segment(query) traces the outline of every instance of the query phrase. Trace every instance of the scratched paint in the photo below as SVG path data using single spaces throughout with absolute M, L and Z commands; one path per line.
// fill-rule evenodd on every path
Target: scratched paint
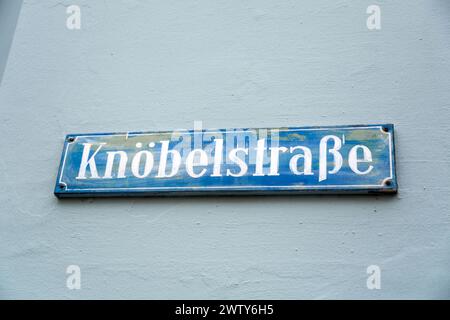
M 259 129 L 232 129 L 172 132 L 124 133 L 67 135 L 65 142 L 55 192 L 58 197 L 105 195 L 151 195 L 170 194 L 174 195 L 223 193 L 228 194 L 250 193 L 261 194 L 280 192 L 333 192 L 395 192 L 397 188 L 394 154 L 394 125 L 359 125 L 351 126 Z M 201 164 L 192 156 L 205 156 Z M 199 173 L 194 172 L 196 166 Z

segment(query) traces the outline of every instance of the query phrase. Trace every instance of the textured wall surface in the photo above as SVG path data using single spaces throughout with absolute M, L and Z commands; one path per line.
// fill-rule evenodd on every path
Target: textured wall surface
M 0 0 L 0 85 L 4 69 L 5 68 L 11 43 L 22 3 L 22 0 Z
M 366 26 L 366 9 L 373 1 L 328 0 L 238 1 L 58 1 L 24 0 L 0 90 L 0 298 L 371 298 L 450 298 L 450 18 L 450 2 L 445 0 L 399 1 L 380 1 L 382 30 L 369 31 Z M 65 133 L 191 128 L 195 119 L 208 128 L 323 125 L 393 122 L 396 128 L 399 193 L 395 196 L 326 196 L 88 199 L 57 200 L 52 194 Z M 81 30 L 66 29 L 66 6 L 80 4 L 82 16 Z M 81 291 L 66 288 L 66 266 L 74 264 L 81 267 Z M 366 289 L 366 267 L 373 264 L 381 267 L 381 290 Z

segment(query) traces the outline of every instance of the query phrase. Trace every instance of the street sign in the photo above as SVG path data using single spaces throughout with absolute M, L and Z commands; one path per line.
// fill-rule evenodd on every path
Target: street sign
M 162 132 L 135 132 L 113 133 L 70 134 L 66 137 L 54 193 L 58 197 L 185 195 L 206 195 L 213 194 L 236 195 L 244 194 L 351 193 L 392 193 L 397 191 L 394 150 L 394 129 L 393 124 L 319 127 L 197 130 L 181 130 Z

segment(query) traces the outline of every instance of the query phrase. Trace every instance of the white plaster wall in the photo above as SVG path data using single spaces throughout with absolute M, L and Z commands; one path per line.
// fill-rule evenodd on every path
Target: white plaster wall
M 1 83 L 2 77 L 6 64 L 11 43 L 14 33 L 18 17 L 22 3 L 22 0 L 0 0 L 0 85 Z
M 0 298 L 194 298 L 450 298 L 450 139 L 450 2 L 443 0 L 391 1 L 260 0 L 128 1 L 82 1 L 24 0 L 0 91 Z M 205 127 L 241 127 L 327 125 L 393 122 L 396 127 L 399 192 L 397 196 L 325 196 L 87 199 L 57 200 L 52 194 L 64 137 L 66 133 L 192 128 L 194 120 L 202 120 Z M 382 30 L 370 31 L 366 28 L 366 7 L 374 3 L 382 7 Z M 79 4 L 82 11 L 82 30 L 67 30 L 65 9 L 70 4 Z M 65 267 L 73 264 L 81 266 L 82 290 L 67 290 Z M 373 264 L 381 266 L 381 290 L 366 289 L 366 267 Z

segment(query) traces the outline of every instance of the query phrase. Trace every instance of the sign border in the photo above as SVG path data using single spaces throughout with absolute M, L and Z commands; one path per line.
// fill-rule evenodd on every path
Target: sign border
M 70 144 L 76 141 L 78 137 L 114 136 L 147 135 L 162 133 L 169 133 L 174 131 L 149 131 L 104 133 L 70 134 L 66 135 L 63 151 L 60 162 L 54 193 L 58 198 L 63 197 L 120 196 L 132 196 L 193 195 L 212 194 L 216 195 L 263 194 L 300 194 L 325 193 L 329 194 L 352 193 L 396 193 L 398 189 L 396 174 L 395 150 L 394 135 L 394 124 L 369 124 L 367 125 L 348 125 L 326 126 L 292 127 L 288 127 L 278 128 L 274 127 L 258 128 L 239 128 L 233 129 L 233 132 L 244 132 L 251 130 L 268 129 L 266 130 L 276 129 L 280 131 L 317 131 L 335 129 L 346 129 L 350 130 L 370 128 L 377 128 L 385 134 L 389 134 L 389 154 L 390 176 L 383 180 L 382 184 L 370 185 L 307 185 L 285 186 L 264 185 L 246 186 L 210 186 L 174 187 L 135 187 L 125 188 L 121 187 L 115 188 L 68 188 L 68 185 L 62 180 L 68 148 Z M 215 133 L 222 132 L 227 129 L 203 129 L 202 132 Z M 195 130 L 178 130 L 187 134 L 193 133 Z M 389 185 L 385 184 L 387 180 L 391 181 Z

